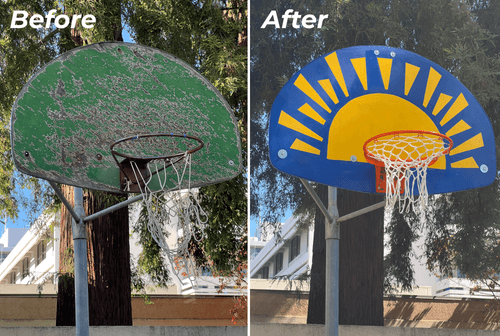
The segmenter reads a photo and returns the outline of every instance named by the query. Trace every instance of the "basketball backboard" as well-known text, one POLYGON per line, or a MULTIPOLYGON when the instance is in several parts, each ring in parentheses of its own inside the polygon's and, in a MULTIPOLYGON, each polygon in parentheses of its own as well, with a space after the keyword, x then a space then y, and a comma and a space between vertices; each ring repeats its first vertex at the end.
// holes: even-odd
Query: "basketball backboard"
POLYGON ((452 192, 486 186, 494 181, 496 174, 496 155, 493 131, 487 115, 472 94, 450 73, 438 65, 414 53, 399 49, 379 46, 357 46, 336 51, 314 60, 292 76, 275 99, 271 112, 269 130, 269 150, 271 162, 278 170, 309 180, 345 189, 372 193, 376 193, 375 166, 366 160, 363 150, 364 143, 372 137, 389 132, 405 130, 421 130, 444 134, 453 140, 453 147, 449 153, 441 157, 427 169, 427 188, 429 194, 452 192))
MULTIPOLYGON (((144 157, 162 156, 180 153, 199 146, 200 139, 204 146, 192 155, 190 187, 198 187, 231 179, 240 173, 242 166, 239 133, 235 117, 225 100, 209 81, 184 62, 166 52, 136 44, 117 42, 104 42, 74 49, 58 57, 39 70, 29 81, 18 96, 13 107, 11 126, 12 153, 15 165, 21 172, 51 181, 91 189, 115 192, 124 191, 120 179, 120 170, 109 148, 115 143, 114 150, 126 154, 144 157), (148 138, 134 136, 159 133, 180 135, 176 137, 165 136, 148 138), (131 137, 132 141, 117 141, 131 137)), ((167 174, 168 185, 174 186, 176 172, 170 169, 167 174)), ((160 188, 154 176, 149 186, 153 190, 160 188)))

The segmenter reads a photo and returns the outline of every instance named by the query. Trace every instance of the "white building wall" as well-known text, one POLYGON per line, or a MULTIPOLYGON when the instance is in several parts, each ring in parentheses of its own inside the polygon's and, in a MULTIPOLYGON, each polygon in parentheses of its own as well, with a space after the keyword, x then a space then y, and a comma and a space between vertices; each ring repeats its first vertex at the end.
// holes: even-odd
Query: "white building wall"
MULTIPOLYGON (((265 266, 269 268, 268 278, 272 278, 276 276, 290 276, 295 277, 309 271, 312 260, 312 249, 308 248, 312 245, 313 231, 307 228, 303 229, 298 229, 296 219, 292 216, 282 225, 281 232, 282 240, 277 242, 276 237, 272 237, 266 243, 258 255, 253 258, 250 265, 251 269, 250 274, 251 279, 262 279, 263 276, 262 271, 265 266), (300 254, 290 261, 291 247, 291 241, 295 236, 300 236, 300 254), (283 253, 283 268, 277 275, 275 272, 276 257, 279 253, 283 253)), ((254 239, 249 241, 251 251, 254 246, 261 246, 262 241, 254 239)))
POLYGON ((0 238, 0 265, 4 261, 15 246, 27 231, 29 229, 23 228, 6 228, 0 238))
POLYGON ((4 232, 0 238, 0 244, 2 244, 4 248, 8 248, 12 249, 21 239, 28 230, 29 229, 23 228, 6 228, 4 232))
POLYGON ((59 218, 54 215, 42 215, 37 220, 36 225, 31 229, 27 230, 11 251, 9 255, 0 266, 0 283, 5 284, 37 284, 45 282, 53 282, 58 265, 58 250, 59 230, 50 230, 49 227, 55 219, 56 222, 59 218), (39 264, 37 261, 37 247, 41 241, 46 241, 45 257, 39 264), (28 258, 28 269, 23 272, 23 264, 28 258), (11 277, 14 272, 15 278, 11 277))

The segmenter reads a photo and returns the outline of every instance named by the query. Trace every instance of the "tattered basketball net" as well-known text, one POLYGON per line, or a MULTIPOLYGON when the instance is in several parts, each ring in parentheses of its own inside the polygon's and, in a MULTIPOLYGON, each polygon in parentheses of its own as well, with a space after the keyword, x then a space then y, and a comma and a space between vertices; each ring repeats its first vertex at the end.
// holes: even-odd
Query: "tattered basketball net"
POLYGON ((377 192, 386 193, 386 209, 392 209, 398 201, 400 213, 408 211, 411 205, 416 213, 416 204, 421 211, 427 207, 428 194, 426 180, 427 168, 436 162, 440 157, 449 153, 453 145, 452 140, 445 135, 436 132, 404 130, 380 134, 367 140, 363 147, 366 160, 376 166, 376 184, 377 192))
POLYGON ((187 275, 192 275, 196 268, 194 261, 189 257, 189 244, 192 239, 198 242, 203 238, 208 216, 201 207, 191 187, 191 158, 192 154, 203 147, 203 142, 198 138, 172 134, 152 134, 150 135, 140 135, 120 140, 111 146, 111 150, 127 182, 126 191, 130 191, 131 186, 143 195, 143 203, 147 210, 148 228, 153 238, 162 249, 171 263, 173 272, 179 277, 180 267, 174 267, 181 264, 185 269, 187 275), (190 150, 172 155, 159 157, 132 157, 116 151, 112 148, 120 142, 138 139, 148 137, 167 137, 188 138, 196 140, 201 145, 190 150), (167 243, 167 235, 174 230, 178 232, 177 246, 174 248, 167 243), (159 190, 151 190, 150 184, 154 177, 159 186, 159 190), (115 155, 127 158, 119 164, 116 159, 115 155), (172 169, 176 180, 168 179, 172 169))
POLYGON ((165 252, 177 277, 180 270, 174 266, 181 264, 186 268, 186 274, 193 273, 196 267, 193 261, 189 257, 189 243, 193 239, 199 243, 203 238, 208 216, 201 207, 190 185, 191 173, 191 154, 186 154, 175 163, 182 163, 179 168, 174 164, 169 165, 176 172, 177 180, 176 187, 172 189, 166 189, 166 169, 169 164, 166 160, 156 160, 148 163, 149 179, 143 179, 140 170, 135 162, 131 162, 134 173, 138 179, 142 179, 144 186, 141 190, 143 197, 143 203, 147 209, 148 223, 148 229, 156 242, 165 252), (158 191, 149 190, 149 182, 154 171, 162 183, 162 190, 158 191), (178 231, 177 246, 174 248, 168 244, 166 239, 168 232, 178 231), (187 178, 188 186, 186 190, 181 191, 181 182, 187 178))

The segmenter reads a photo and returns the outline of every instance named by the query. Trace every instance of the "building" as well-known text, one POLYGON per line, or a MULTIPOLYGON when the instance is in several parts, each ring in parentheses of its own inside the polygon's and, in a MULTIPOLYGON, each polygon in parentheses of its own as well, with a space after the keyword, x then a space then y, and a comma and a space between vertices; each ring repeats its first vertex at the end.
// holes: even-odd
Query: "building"
POLYGON ((12 250, 28 229, 24 228, 5 228, 4 232, 0 238, 0 265, 4 261, 12 250))
POLYGON ((300 276, 308 273, 312 264, 312 253, 313 231, 308 228, 299 228, 296 218, 292 216, 281 226, 281 240, 276 236, 263 236, 262 240, 257 237, 253 237, 249 241, 250 245, 251 265, 250 277, 252 280, 257 279, 271 279, 277 277, 287 277, 293 280, 300 276))
POLYGON ((52 225, 60 219, 55 215, 42 215, 36 221, 35 225, 30 229, 17 229, 8 228, 0 240, 4 241, 6 240, 15 244, 14 246, 9 245, 10 252, 0 265, 0 284, 32 284, 55 283, 56 279, 56 274, 59 267, 59 230, 57 225, 52 225))
MULTIPOLYGON (((257 236, 249 238, 251 289, 285 289, 290 287, 279 283, 275 279, 286 278, 294 279, 301 275, 306 274, 312 265, 313 228, 309 229, 302 229, 298 228, 296 219, 292 216, 281 227, 282 240, 277 241, 276 236, 259 233, 260 223, 258 228, 257 236)), ((414 270, 415 284, 411 291, 403 291, 397 288, 393 294, 398 295, 407 295, 423 297, 432 297, 460 299, 465 298, 481 298, 490 299, 494 298, 493 293, 487 289, 476 290, 477 284, 468 280, 456 270, 452 278, 440 278, 427 269, 424 260, 419 257, 423 255, 423 246, 425 242, 425 232, 422 232, 421 237, 413 244, 414 254, 411 259, 414 270)), ((302 284, 302 289, 308 287, 302 284)))

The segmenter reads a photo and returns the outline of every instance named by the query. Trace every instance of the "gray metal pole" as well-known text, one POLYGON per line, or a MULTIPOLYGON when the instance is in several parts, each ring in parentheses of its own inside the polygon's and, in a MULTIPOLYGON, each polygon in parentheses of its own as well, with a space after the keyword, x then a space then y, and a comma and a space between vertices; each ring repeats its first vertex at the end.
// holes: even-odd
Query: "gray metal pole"
POLYGON ((85 213, 83 206, 83 192, 81 188, 74 187, 74 193, 75 205, 74 210, 80 219, 78 223, 73 218, 73 225, 72 225, 74 245, 75 279, 75 301, 76 323, 76 336, 89 336, 89 312, 88 289, 87 256, 87 233, 86 226, 83 220, 85 213))
POLYGON ((333 219, 330 223, 326 222, 325 225, 326 251, 326 273, 325 286, 326 290, 325 315, 325 336, 339 336, 339 250, 340 228, 339 222, 337 220, 339 216, 337 204, 337 188, 328 186, 328 210, 329 214, 333 219))

